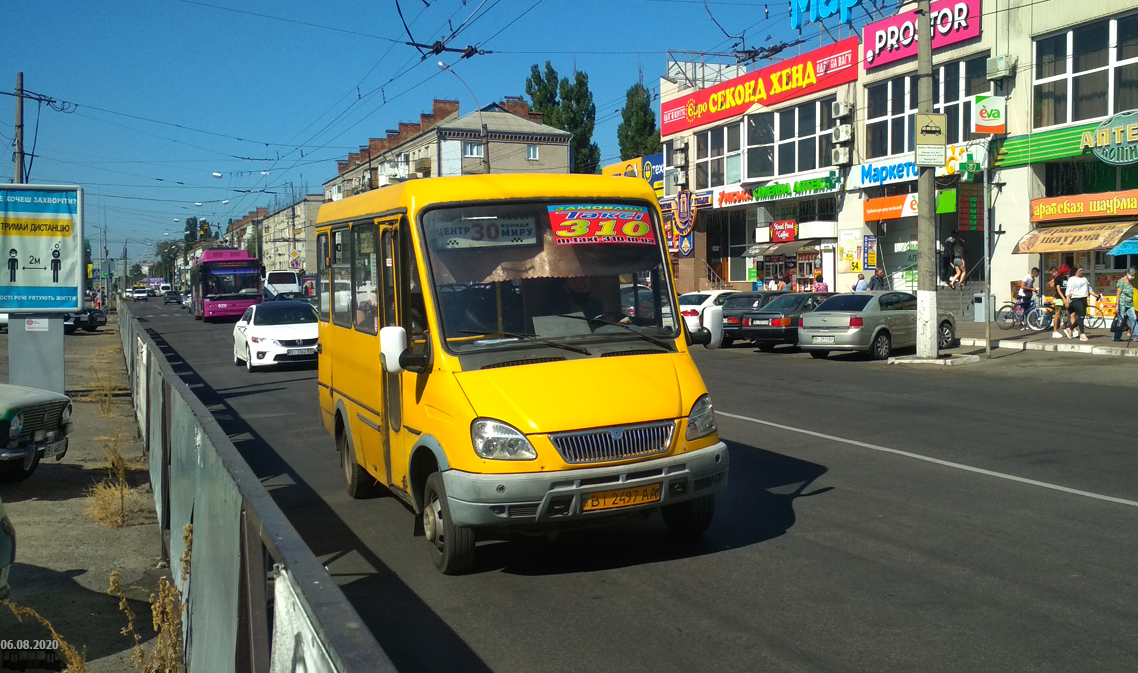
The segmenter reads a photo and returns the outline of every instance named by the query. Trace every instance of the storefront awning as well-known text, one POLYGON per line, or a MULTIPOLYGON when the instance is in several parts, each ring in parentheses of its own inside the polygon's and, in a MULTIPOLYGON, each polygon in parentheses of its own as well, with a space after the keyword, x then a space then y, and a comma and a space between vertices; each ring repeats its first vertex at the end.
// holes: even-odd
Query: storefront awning
POLYGON ((1035 229, 1022 237, 1013 250, 1013 254, 1035 254, 1057 252, 1073 252, 1097 250, 1109 250, 1138 231, 1138 223, 1133 221, 1121 222, 1073 225, 1035 229))
POLYGON ((779 243, 771 245, 769 249, 765 251, 764 255, 784 255, 793 254, 797 252, 801 249, 815 242, 811 239, 806 240, 801 240, 779 243))
POLYGON ((764 255, 769 248, 774 247, 770 244, 755 244, 748 246, 742 257, 752 258, 765 256, 764 255))
POLYGON ((1124 241, 1105 254, 1114 256, 1138 254, 1138 236, 1124 241))

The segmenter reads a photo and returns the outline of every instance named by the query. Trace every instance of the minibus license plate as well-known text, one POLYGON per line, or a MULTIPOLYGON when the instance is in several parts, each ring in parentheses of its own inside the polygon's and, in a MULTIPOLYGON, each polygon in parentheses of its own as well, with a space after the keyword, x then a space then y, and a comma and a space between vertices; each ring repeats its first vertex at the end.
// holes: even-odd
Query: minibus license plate
POLYGON ((288 349, 288 355, 311 355, 315 354, 315 348, 301 348, 297 349, 288 349))
POLYGON ((814 336, 812 339, 812 343, 835 343, 835 337, 831 336, 814 336))
POLYGON ((592 511, 626 507, 657 502, 661 500, 661 484, 653 484, 630 489, 592 493, 585 496, 582 507, 583 511, 592 511))

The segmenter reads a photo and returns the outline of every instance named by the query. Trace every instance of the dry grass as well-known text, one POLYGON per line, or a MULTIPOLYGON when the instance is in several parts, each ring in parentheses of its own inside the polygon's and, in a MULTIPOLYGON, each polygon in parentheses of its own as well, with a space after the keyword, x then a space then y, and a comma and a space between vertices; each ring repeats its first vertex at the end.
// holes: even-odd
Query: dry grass
POLYGON ((86 673, 86 666, 85 653, 81 653, 71 645, 57 632, 49 621, 37 613, 34 609, 20 606, 4 599, 0 603, 10 609, 18 622, 22 622, 23 617, 30 617, 47 629, 51 636, 58 644, 58 651, 62 654, 67 667, 63 673, 86 673))
POLYGON ((109 527, 121 527, 149 520, 151 505, 149 497, 130 486, 126 481, 127 467, 127 460, 120 451, 124 440, 121 427, 116 430, 116 435, 104 443, 108 464, 108 478, 93 485, 88 493, 89 501, 85 513, 94 520, 109 527))
MULTIPOLYGON (((108 593, 119 598, 119 608, 127 618, 127 627, 122 629, 122 634, 133 639, 132 666, 142 673, 182 673, 184 652, 182 633, 184 608, 179 590, 164 577, 160 578, 156 594, 150 594, 151 619, 154 630, 157 634, 154 645, 148 654, 143 647, 135 626, 135 616, 122 592, 117 573, 112 573, 108 593)), ((184 588, 188 579, 192 552, 192 524, 186 524, 183 533, 184 551, 181 557, 182 567, 180 582, 184 588)))

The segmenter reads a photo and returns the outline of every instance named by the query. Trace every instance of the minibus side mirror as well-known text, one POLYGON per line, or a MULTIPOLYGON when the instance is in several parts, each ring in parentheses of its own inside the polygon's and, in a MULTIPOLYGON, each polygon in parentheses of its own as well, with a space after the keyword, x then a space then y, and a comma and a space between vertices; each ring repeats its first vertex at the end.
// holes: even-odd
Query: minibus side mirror
POLYGON ((400 357, 407 352, 407 333, 403 327, 395 326, 381 327, 380 334, 380 345, 382 364, 387 372, 392 374, 401 373, 405 369, 400 357))
POLYGON ((692 335, 692 342, 704 345, 706 348, 713 349, 721 346, 723 332, 722 328, 723 316, 723 310, 721 306, 712 306, 705 308, 701 316, 701 328, 692 335))

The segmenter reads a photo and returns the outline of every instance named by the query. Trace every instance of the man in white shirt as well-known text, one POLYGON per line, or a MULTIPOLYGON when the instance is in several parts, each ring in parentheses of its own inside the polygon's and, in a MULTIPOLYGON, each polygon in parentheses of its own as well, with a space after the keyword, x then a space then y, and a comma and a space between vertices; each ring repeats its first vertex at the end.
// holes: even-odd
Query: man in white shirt
POLYGON ((1037 267, 1033 267, 1028 275, 1027 275, 1020 281, 1017 297, 1023 312, 1024 321, 1021 327, 1021 331, 1027 330, 1026 318, 1030 311, 1034 309, 1035 305, 1036 279, 1040 276, 1040 271, 1037 267))

